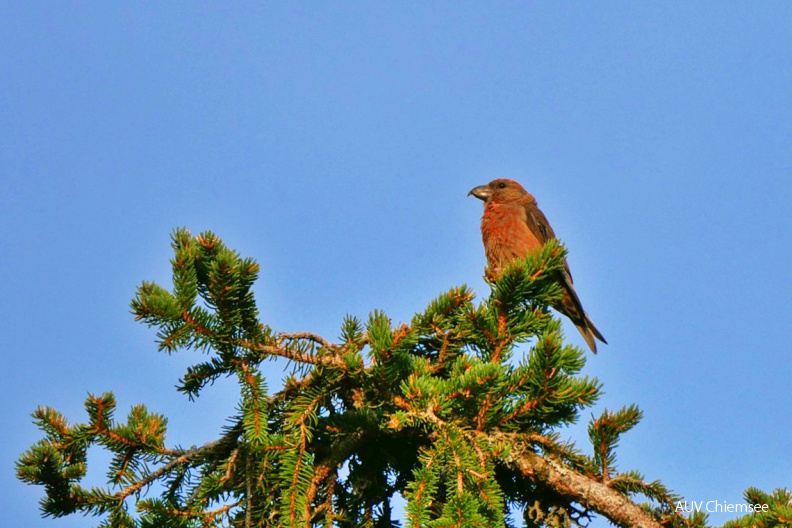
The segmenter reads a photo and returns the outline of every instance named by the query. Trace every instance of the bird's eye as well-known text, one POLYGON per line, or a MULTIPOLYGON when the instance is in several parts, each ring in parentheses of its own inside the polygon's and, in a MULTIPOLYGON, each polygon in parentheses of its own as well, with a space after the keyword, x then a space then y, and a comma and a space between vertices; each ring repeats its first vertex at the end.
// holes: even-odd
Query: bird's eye
POLYGON ((501 181, 498 185, 499 188, 501 189, 506 188, 506 183, 502 182, 501 181))

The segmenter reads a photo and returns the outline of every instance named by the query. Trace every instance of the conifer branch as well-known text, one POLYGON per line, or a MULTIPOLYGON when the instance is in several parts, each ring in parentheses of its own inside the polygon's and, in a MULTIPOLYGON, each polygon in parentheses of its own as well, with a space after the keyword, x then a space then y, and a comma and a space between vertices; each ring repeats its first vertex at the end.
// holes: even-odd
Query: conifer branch
MULTIPOLYGON (((593 457, 560 440, 561 427, 574 422, 601 395, 600 381, 581 375, 586 360, 580 350, 564 343, 560 323, 547 309, 560 292, 552 277, 562 268, 565 251, 555 239, 531 257, 488 277, 493 293, 477 305, 472 291, 463 286, 440 295, 407 324, 393 324, 385 312, 373 311, 366 324, 351 315, 344 319, 338 345, 312 332, 275 332, 260 322, 251 288, 259 268, 253 259, 243 259, 210 232, 195 238, 183 229, 173 235, 173 292, 152 283, 143 283, 131 305, 136 318, 156 327, 158 347, 169 352, 195 348, 213 357, 189 367, 179 389, 192 398, 219 376, 236 376, 242 396, 231 426, 218 440, 185 450, 164 448, 166 419, 135 405, 126 424, 113 423, 114 398, 110 393, 85 401, 90 423, 71 426, 55 409, 40 408, 33 417, 46 436, 22 455, 17 463, 18 479, 45 487, 44 515, 108 514, 112 526, 218 526, 226 521, 237 526, 343 527, 392 526, 390 500, 397 491, 407 497, 407 526, 506 527, 510 506, 520 505, 534 526, 581 525, 596 513, 623 527, 704 528, 704 519, 674 514, 674 496, 658 481, 647 483, 639 473, 616 471, 616 449, 620 436, 640 421, 641 413, 635 405, 604 414, 588 426, 593 457), (78 485, 86 473, 86 450, 96 443, 113 453, 109 479, 115 494, 78 485), (273 355, 296 363, 302 376, 290 375, 281 390, 269 395, 260 363, 273 355), (125 501, 136 494, 140 520, 128 515, 125 501), (158 482, 166 488, 158 498, 140 498, 158 482), (640 506, 633 498, 642 495, 654 502, 640 506)), ((751 488, 745 500, 772 504, 773 510, 748 519, 759 526, 792 518, 789 492, 768 495, 751 488)))
POLYGON ((206 520, 204 526, 210 526, 209 523, 214 522, 214 520, 217 516, 227 512, 232 509, 240 505, 239 501, 227 504, 226 504, 214 510, 198 512, 193 512, 182 510, 164 510, 167 514, 176 516, 194 518, 202 518, 206 520))
MULTIPOLYGON (((618 526, 629 528, 662 528, 661 524, 656 521, 639 506, 632 502, 629 498, 603 483, 576 471, 561 463, 550 458, 542 456, 514 442, 514 435, 495 433, 490 434, 476 431, 463 433, 470 439, 480 438, 495 446, 506 445, 511 446, 511 450, 507 456, 510 462, 516 465, 524 476, 553 490, 560 495, 602 515, 618 526)), ((435 415, 434 409, 430 407, 425 412, 417 413, 421 418, 443 427, 453 427, 435 415)), ((539 434, 525 435, 524 439, 547 444, 553 444, 550 440, 539 434)))
POLYGON ((280 333, 278 337, 278 342, 281 343, 285 340, 308 340, 318 344, 327 349, 332 350, 337 350, 338 347, 319 335, 309 332, 293 332, 289 333, 280 333))
POLYGON ((618 526, 634 528, 662 528, 661 524, 653 519, 648 513, 629 499, 603 483, 575 471, 561 463, 524 449, 516 449, 509 456, 512 462, 519 468, 523 475, 550 488, 560 495, 602 515, 618 526))
POLYGON ((255 343, 248 341, 241 340, 237 342, 241 347, 250 350, 255 350, 267 354, 286 358, 292 361, 319 366, 328 366, 347 371, 348 367, 340 353, 340 347, 331 343, 324 338, 316 334, 308 332, 293 332, 291 333, 280 333, 274 341, 275 344, 255 343), (286 341, 298 341, 306 340, 319 345, 331 354, 319 355, 296 348, 282 345, 286 341))
POLYGON ((245 501, 246 499, 245 520, 245 528, 252 528, 252 516, 253 508, 252 501, 253 497, 252 486, 253 479, 252 470, 252 454, 246 452, 245 482, 246 490, 246 494, 245 501))
POLYGON ((341 357, 336 355, 320 356, 297 350, 285 347, 270 345, 258 344, 245 347, 255 349, 266 354, 283 357, 292 361, 319 366, 328 366, 344 370, 349 368, 341 357))
POLYGON ((314 512, 311 505, 313 504, 320 487, 322 484, 330 475, 335 474, 335 466, 327 463, 318 464, 316 468, 306 495, 306 502, 302 520, 308 525, 310 524, 313 517, 318 512, 314 512))
POLYGON ((237 428, 232 428, 227 434, 216 440, 207 443, 202 446, 189 449, 185 451, 179 456, 133 484, 114 494, 119 500, 123 500, 130 495, 139 491, 144 487, 155 482, 175 469, 179 465, 184 464, 197 457, 205 455, 221 446, 225 445, 230 441, 234 441, 240 432, 237 428))

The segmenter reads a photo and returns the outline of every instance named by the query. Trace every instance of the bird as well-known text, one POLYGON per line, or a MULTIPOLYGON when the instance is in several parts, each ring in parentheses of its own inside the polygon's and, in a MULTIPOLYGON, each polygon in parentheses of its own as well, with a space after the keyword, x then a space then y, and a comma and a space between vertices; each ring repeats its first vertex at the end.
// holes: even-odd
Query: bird
MULTIPOLYGON (((468 194, 484 201, 484 211, 481 222, 481 233, 488 265, 496 277, 503 268, 513 260, 523 258, 539 250, 549 240, 557 238, 546 217, 538 207, 536 199, 517 182, 510 179, 496 179, 487 184, 473 188, 468 194)), ((598 353, 595 338, 603 343, 607 342, 584 310, 573 286, 573 281, 566 260, 563 269, 557 272, 556 278, 562 289, 562 300, 553 306, 556 310, 568 317, 580 332, 593 353, 598 353)))

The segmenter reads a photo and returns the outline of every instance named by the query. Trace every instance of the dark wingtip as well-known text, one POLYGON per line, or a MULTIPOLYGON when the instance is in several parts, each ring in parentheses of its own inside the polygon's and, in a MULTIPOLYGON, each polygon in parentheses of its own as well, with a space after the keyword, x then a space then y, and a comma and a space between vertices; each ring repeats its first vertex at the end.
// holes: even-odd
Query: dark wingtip
POLYGON ((580 324, 574 324, 584 339, 591 350, 596 356, 597 350, 596 342, 592 333, 588 327, 584 323, 580 324))
POLYGON ((593 354, 597 355, 597 347, 595 338, 605 344, 608 343, 591 321, 586 313, 585 321, 580 324, 574 324, 583 337, 593 354))
POLYGON ((588 329, 593 335, 595 337, 603 343, 608 344, 604 337, 599 331, 588 316, 586 313, 586 325, 588 329))

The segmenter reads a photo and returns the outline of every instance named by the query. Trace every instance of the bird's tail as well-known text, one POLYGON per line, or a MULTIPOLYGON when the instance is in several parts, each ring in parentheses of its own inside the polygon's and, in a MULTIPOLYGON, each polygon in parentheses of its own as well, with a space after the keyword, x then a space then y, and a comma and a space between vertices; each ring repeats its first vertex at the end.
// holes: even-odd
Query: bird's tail
POLYGON ((584 320, 578 323, 575 323, 575 325, 594 354, 598 353, 595 338, 606 344, 608 343, 584 311, 584 320))

